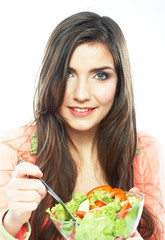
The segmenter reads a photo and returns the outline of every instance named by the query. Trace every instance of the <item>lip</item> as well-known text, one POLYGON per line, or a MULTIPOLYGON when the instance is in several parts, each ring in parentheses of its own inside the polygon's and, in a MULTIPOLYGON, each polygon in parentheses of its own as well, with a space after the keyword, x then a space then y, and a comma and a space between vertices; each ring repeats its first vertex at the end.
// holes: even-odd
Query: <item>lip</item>
POLYGON ((70 111, 74 116, 83 117, 89 116, 89 115, 93 113, 96 108, 92 107, 85 107, 71 106, 73 107, 68 107, 70 111))

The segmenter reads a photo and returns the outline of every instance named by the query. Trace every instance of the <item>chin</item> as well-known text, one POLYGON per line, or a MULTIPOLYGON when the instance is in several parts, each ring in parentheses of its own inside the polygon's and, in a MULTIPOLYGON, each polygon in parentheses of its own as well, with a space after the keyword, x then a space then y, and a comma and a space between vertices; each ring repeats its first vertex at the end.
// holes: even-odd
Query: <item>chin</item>
POLYGON ((77 125, 71 126, 73 125, 68 125, 67 127, 70 131, 79 132, 85 132, 96 131, 98 126, 99 125, 90 126, 84 125, 86 126, 82 125, 76 126, 77 125))

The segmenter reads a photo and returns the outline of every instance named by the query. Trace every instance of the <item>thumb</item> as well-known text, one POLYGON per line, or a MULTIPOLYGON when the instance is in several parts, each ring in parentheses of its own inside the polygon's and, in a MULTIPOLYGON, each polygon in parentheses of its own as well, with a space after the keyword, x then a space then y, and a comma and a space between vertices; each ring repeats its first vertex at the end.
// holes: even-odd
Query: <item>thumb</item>
POLYGON ((134 187, 130 189, 129 192, 138 193, 139 193, 139 189, 136 187, 134 187))
POLYGON ((37 178, 41 178, 43 174, 42 173, 40 169, 39 170, 38 166, 35 165, 27 162, 23 162, 23 163, 18 164, 15 169, 13 173, 13 177, 19 178, 23 178, 29 176, 35 177, 37 178))

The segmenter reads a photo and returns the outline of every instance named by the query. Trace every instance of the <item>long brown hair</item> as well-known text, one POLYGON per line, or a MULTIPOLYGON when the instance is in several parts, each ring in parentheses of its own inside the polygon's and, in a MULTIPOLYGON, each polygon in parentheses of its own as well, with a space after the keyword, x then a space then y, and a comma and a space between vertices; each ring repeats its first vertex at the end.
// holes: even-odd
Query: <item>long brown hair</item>
MULTIPOLYGON (((58 110, 62 103, 65 91, 67 71, 70 59, 74 50, 79 44, 87 42, 99 42, 107 45, 113 56, 116 71, 118 78, 117 88, 113 105, 110 111, 100 124, 98 135, 98 153, 100 164, 103 170, 108 183, 113 187, 119 187, 124 190, 128 190, 134 186, 133 164, 133 160, 136 153, 137 143, 136 121, 131 77, 129 59, 125 40, 121 30, 117 24, 110 17, 101 17, 95 13, 87 12, 83 12, 71 16, 60 23, 55 29, 48 40, 37 86, 34 104, 34 114, 38 139, 38 145, 36 161, 37 164, 43 172, 43 178, 58 195, 66 202, 70 200, 74 189, 77 175, 77 170, 76 165, 70 154, 68 146, 69 137, 65 128, 65 124, 58 112, 58 110)), ((31 239, 35 240, 44 239, 56 239, 59 234, 49 219, 45 224, 43 224, 46 217, 45 209, 49 206, 52 206, 56 203, 47 195, 33 214, 31 219, 32 227, 32 234, 31 239)), ((145 207, 142 216, 143 222, 147 227, 143 236, 144 239, 148 239, 152 235, 156 228, 152 216, 145 207)), ((139 223, 139 231, 143 228, 144 224, 139 223)))

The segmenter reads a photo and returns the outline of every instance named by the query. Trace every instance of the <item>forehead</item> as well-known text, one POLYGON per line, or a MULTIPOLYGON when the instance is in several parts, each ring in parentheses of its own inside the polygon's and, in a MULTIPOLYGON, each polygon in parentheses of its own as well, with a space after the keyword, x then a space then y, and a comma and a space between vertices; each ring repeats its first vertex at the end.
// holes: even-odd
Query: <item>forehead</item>
POLYGON ((97 65, 101 66, 105 64, 110 64, 114 66, 114 62, 112 54, 110 50, 107 45, 102 43, 96 42, 86 42, 88 43, 84 43, 77 46, 73 52, 73 53, 70 60, 69 66, 76 65, 78 66, 80 62, 81 66, 84 65, 90 64, 88 65, 97 65))

